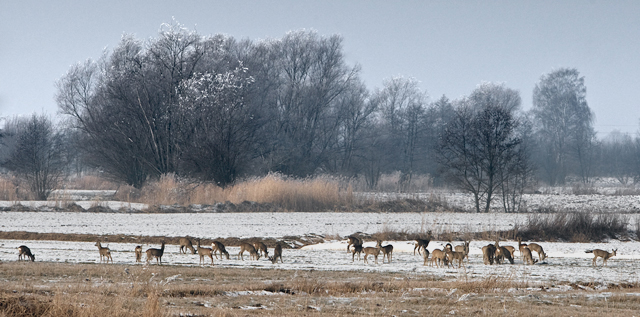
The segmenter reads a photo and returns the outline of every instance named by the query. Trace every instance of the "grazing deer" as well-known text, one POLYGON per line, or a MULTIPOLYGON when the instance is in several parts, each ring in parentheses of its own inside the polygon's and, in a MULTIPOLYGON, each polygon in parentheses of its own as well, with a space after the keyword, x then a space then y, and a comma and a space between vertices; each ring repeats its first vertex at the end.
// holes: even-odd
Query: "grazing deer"
POLYGON ((99 241, 94 245, 97 246, 99 251, 100 257, 100 261, 102 264, 103 258, 105 259, 108 264, 110 259, 112 263, 113 262, 110 251, 108 247, 102 247, 100 242, 99 241))
POLYGON ((532 258, 532 254, 530 250, 527 246, 524 246, 520 248, 520 250, 523 260, 524 264, 529 264, 533 265, 538 262, 538 260, 532 258))
POLYGON ((283 263, 282 256, 282 245, 281 247, 280 243, 277 243, 275 248, 274 249, 274 253, 272 257, 268 257, 270 261, 271 259, 272 264, 276 264, 279 257, 282 264, 283 263))
POLYGON ((220 254, 220 259, 222 259, 222 255, 224 254, 225 255, 227 260, 229 260, 230 259, 229 254, 226 250, 225 245, 218 241, 214 241, 213 243, 212 241, 212 245, 213 255, 217 258, 215 259, 219 258, 217 256, 218 251, 220 254))
POLYGON ((454 248, 456 252, 462 252, 467 259, 468 262, 468 256, 470 249, 470 241, 464 241, 464 244, 462 245, 455 246, 455 248, 454 248))
POLYGON ((139 245, 135 247, 135 251, 136 263, 139 262, 141 262, 142 252, 142 246, 139 245))
POLYGON ((534 251, 538 253, 538 256, 541 262, 545 260, 547 256, 543 249, 539 244, 535 243, 529 243, 527 247, 532 251, 534 251))
POLYGON ((486 265, 493 265, 495 258, 496 249, 495 245, 490 244, 483 247, 482 246, 483 259, 483 263, 486 265))
MULTIPOLYGON (((445 247, 445 252, 452 266, 457 259, 459 264, 458 268, 459 267, 460 268, 465 257, 465 256, 464 252, 451 251, 453 250, 446 248, 445 247)), ((448 268, 449 264, 447 264, 448 268)))
POLYGON ((262 242, 254 242, 253 246, 260 255, 266 258, 268 258, 268 249, 266 245, 262 242))
POLYGON ((162 265, 161 259, 163 255, 165 247, 165 243, 166 242, 162 241, 160 249, 152 248, 147 249, 146 252, 146 262, 149 263, 149 261, 153 258, 155 258, 158 264, 162 265))
POLYGON ((352 254, 352 262, 354 262, 355 254, 357 253, 359 257, 359 261, 361 257, 361 253, 363 252, 363 246, 360 244, 355 244, 357 245, 353 245, 352 254))
POLYGON ((431 252, 431 265, 432 267, 435 262, 437 268, 439 265, 442 261, 442 266, 443 268, 446 264, 448 267, 447 254, 444 250, 448 250, 446 248, 443 250, 436 249, 431 252))
POLYGON ((378 240, 377 241, 376 247, 365 247, 363 250, 364 254, 364 262, 367 263, 368 263, 367 257, 370 255, 374 256, 376 265, 377 263, 377 259, 379 254, 381 250, 381 242, 382 241, 378 240))
POLYGON ((19 260, 27 260, 28 257, 32 262, 35 261, 35 255, 31 253, 31 251, 27 246, 23 245, 22 245, 18 247, 19 253, 19 260))
POLYGON ((506 247, 503 247, 499 246, 499 242, 500 241, 496 240, 495 245, 495 251, 494 255, 495 261, 498 264, 502 264, 502 263, 505 257, 511 264, 515 264, 513 259, 512 254, 506 247))
POLYGON ((381 246, 381 250, 383 254, 383 265, 386 256, 388 263, 391 263, 393 250, 393 247, 390 243, 389 245, 383 246, 381 246))
POLYGON ((603 259, 603 266, 605 266, 607 262, 608 259, 614 256, 616 256, 617 249, 613 249, 613 251, 612 252, 608 252, 600 249, 596 249, 594 250, 588 250, 584 252, 587 253, 593 253, 594 257, 592 261, 592 265, 596 267, 596 261, 598 257, 602 257, 603 259))
POLYGON ((243 254, 246 250, 250 255, 250 259, 254 259, 257 260, 260 258, 260 254, 258 254, 254 246, 249 243, 242 243, 240 246, 240 251, 238 255, 243 261, 243 254))
POLYGON ((201 266, 204 262, 204 257, 206 256, 210 257, 212 266, 214 265, 213 260, 212 252, 212 248, 201 247, 200 243, 200 239, 198 239, 197 250, 198 253, 200 257, 200 264, 201 266))
POLYGON ((427 261, 430 253, 429 252, 425 247, 422 254, 423 258, 423 266, 426 266, 427 265, 427 261))
POLYGON ((347 252, 349 252, 352 245, 354 246, 358 246, 359 245, 361 247, 363 243, 363 241, 359 238, 356 236, 352 235, 347 238, 348 245, 347 248, 347 252))
POLYGON ((425 250, 426 250, 428 245, 430 241, 429 239, 415 239, 416 242, 414 248, 414 256, 417 248, 418 254, 420 254, 420 250, 421 248, 425 250))
POLYGON ((179 239, 180 249, 179 253, 183 253, 186 254, 186 250, 188 249, 191 250, 192 254, 194 254, 197 252, 196 251, 193 246, 192 242, 188 237, 184 237, 179 239))

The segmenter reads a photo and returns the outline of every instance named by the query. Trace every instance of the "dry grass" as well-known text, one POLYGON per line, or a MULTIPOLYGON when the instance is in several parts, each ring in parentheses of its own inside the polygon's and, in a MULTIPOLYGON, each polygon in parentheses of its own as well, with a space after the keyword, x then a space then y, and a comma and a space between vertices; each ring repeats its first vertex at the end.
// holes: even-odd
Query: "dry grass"
POLYGON ((640 290, 610 288, 605 292, 577 290, 565 292, 550 291, 547 284, 531 285, 527 282, 496 276, 472 280, 461 277, 446 278, 416 273, 365 273, 314 271, 293 271, 274 269, 255 269, 125 265, 101 265, 30 262, 5 262, 0 265, 0 316, 249 316, 258 315, 279 316, 392 315, 415 316, 470 315, 512 315, 515 311, 520 316, 631 316, 640 309, 640 297, 634 295, 640 290))

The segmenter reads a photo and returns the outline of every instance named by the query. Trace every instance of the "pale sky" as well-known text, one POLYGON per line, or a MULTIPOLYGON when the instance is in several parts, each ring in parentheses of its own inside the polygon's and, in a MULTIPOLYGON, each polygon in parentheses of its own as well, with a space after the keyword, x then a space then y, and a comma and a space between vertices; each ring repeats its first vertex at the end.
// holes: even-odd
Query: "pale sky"
POLYGON ((58 1, 0 0, 0 116, 29 115, 35 112, 56 115, 58 110, 54 100, 55 83, 75 62, 99 58, 104 48, 115 48, 123 34, 133 34, 138 38, 156 37, 161 24, 175 20, 202 35, 223 33, 238 39, 280 38, 289 30, 313 29, 322 35, 341 34, 344 39, 344 51, 349 65, 360 64, 362 77, 371 90, 382 85, 383 80, 394 76, 415 77, 434 101, 444 94, 453 99, 468 94, 482 81, 503 82, 508 87, 520 91, 525 110, 531 108, 533 88, 540 76, 560 67, 576 67, 585 79, 588 103, 596 116, 595 127, 601 137, 613 130, 637 133, 640 120, 640 1, 384 1, 236 1, 58 1))

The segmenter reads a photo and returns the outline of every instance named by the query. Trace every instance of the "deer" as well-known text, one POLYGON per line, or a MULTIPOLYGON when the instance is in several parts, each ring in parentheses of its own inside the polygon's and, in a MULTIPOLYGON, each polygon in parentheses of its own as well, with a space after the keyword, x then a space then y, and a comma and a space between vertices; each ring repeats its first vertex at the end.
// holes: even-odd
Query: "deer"
POLYGON ((357 246, 357 245, 362 246, 363 242, 359 237, 352 235, 347 238, 348 245, 347 248, 347 252, 349 252, 352 245, 357 246))
POLYGON ((363 252, 363 246, 360 244, 355 244, 357 245, 353 245, 352 254, 352 262, 354 262, 355 254, 357 253, 359 257, 359 261, 361 257, 361 253, 363 252))
POLYGON ((468 262, 468 255, 470 250, 469 249, 470 245, 470 241, 464 241, 464 244, 462 245, 455 246, 455 248, 454 248, 456 252, 462 252, 467 259, 468 262))
POLYGON ((135 247, 135 251, 136 263, 141 262, 142 254, 142 247, 143 246, 139 245, 135 247))
POLYGON ((217 256, 218 251, 220 254, 220 259, 222 259, 222 255, 224 254, 225 255, 227 260, 229 260, 229 254, 226 250, 225 245, 218 241, 214 241, 213 243, 212 241, 212 245, 213 255, 217 258, 215 259, 219 258, 217 256))
POLYGON ((376 265, 378 263, 377 260, 379 254, 381 250, 381 242, 382 241, 378 240, 377 241, 376 247, 365 247, 363 250, 364 254, 364 262, 367 263, 368 263, 367 257, 370 255, 374 256, 376 265))
POLYGON ((271 260, 272 264, 276 264, 279 257, 281 263, 283 263, 282 256, 282 247, 280 243, 277 243, 275 249, 274 247, 274 252, 272 257, 269 257, 268 256, 269 260, 271 260))
POLYGON ((532 258, 532 254, 530 250, 527 246, 522 246, 524 247, 520 247, 520 251, 523 259, 524 264, 529 264, 533 265, 538 262, 538 260, 532 258))
POLYGON ((588 250, 584 252, 587 253, 593 253, 594 257, 592 261, 592 265, 596 267, 596 262, 597 258, 602 257, 603 259, 603 265, 601 266, 606 266, 607 260, 612 257, 616 255, 617 249, 613 249, 612 252, 608 252, 600 249, 596 249, 592 250, 588 250))
POLYGON ((430 253, 429 252, 425 247, 422 254, 423 258, 423 266, 426 266, 427 265, 427 261, 430 253))
POLYGON ((258 253, 262 256, 266 258, 268 258, 268 249, 266 245, 262 242, 258 241, 259 242, 254 242, 253 245, 258 253))
POLYGON ((529 243, 527 247, 532 251, 534 251, 538 253, 538 255, 540 262, 544 261, 545 260, 547 256, 543 249, 539 244, 535 243, 529 243))
MULTIPOLYGON (((523 249, 526 248, 528 249, 528 245, 527 244, 523 244, 522 241, 521 237, 518 237, 517 239, 518 243, 518 247, 521 255, 524 259, 524 256, 523 249)), ((531 251, 529 248, 529 253, 531 253, 531 251)))
POLYGON ((496 249, 495 245, 490 244, 483 247, 482 246, 483 259, 483 263, 486 265, 492 265, 494 264, 496 249))
POLYGON ((426 250, 428 245, 430 241, 429 239, 415 239, 416 242, 414 248, 414 256, 417 248, 418 254, 420 254, 420 250, 421 248, 425 250, 426 250))
POLYGON ((28 257, 33 263, 35 260, 35 255, 31 253, 31 251, 27 246, 23 245, 22 245, 18 247, 19 253, 19 260, 27 260, 28 257))
POLYGON ((186 250, 188 249, 191 250, 192 254, 194 254, 197 252, 196 251, 193 246, 192 242, 188 237, 184 237, 179 239, 180 249, 179 253, 183 253, 186 254, 186 250))
POLYGON ((152 248, 150 248, 146 250, 146 259, 147 265, 151 259, 154 258, 156 259, 157 263, 161 265, 162 264, 161 259, 163 255, 165 247, 165 243, 166 242, 162 241, 160 249, 152 248))
POLYGON ((431 252, 431 265, 432 267, 435 262, 436 267, 439 267, 440 262, 442 262, 442 268, 445 265, 449 266, 448 265, 447 259, 446 246, 444 250, 436 249, 431 252))
POLYGON ((499 242, 500 241, 496 240, 495 245, 495 262, 499 264, 502 264, 504 258, 506 258, 511 264, 515 264, 513 259, 512 254, 506 247, 503 247, 499 246, 499 242))
POLYGON ((243 261, 243 254, 246 250, 250 255, 250 259, 254 259, 257 260, 260 258, 260 254, 256 251, 255 247, 249 243, 242 243, 240 246, 240 251, 238 255, 243 261))
MULTIPOLYGON (((445 248, 445 252, 452 265, 454 265, 454 261, 458 260, 458 264, 459 264, 458 268, 460 268, 465 257, 465 253, 463 252, 452 251, 451 249, 447 248, 445 248)), ((449 264, 447 264, 448 268, 449 264)))
POLYGON ((386 256, 388 263, 391 263, 393 250, 393 247, 390 243, 389 245, 383 246, 381 246, 381 250, 383 254, 383 263, 384 265, 384 260, 386 256))
POLYGON ((103 258, 105 259, 108 264, 110 259, 112 263, 113 262, 110 251, 108 247, 102 247, 100 241, 96 242, 95 246, 97 246, 99 251, 100 257, 100 261, 102 264, 103 258))
POLYGON ((201 247, 200 243, 200 239, 198 239, 197 250, 198 253, 200 257, 200 264, 201 266, 204 262, 204 257, 206 256, 210 257, 212 266, 214 265, 212 253, 212 248, 201 247))

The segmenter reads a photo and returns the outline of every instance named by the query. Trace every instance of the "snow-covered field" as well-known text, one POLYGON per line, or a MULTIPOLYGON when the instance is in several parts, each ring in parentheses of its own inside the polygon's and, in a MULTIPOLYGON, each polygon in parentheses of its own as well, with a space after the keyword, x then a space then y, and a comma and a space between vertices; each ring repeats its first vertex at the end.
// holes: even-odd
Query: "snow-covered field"
POLYGON ((405 230, 411 232, 425 232, 431 229, 434 233, 455 231, 460 232, 466 231, 503 230, 512 229, 514 225, 525 223, 529 215, 493 213, 486 214, 464 213, 359 213, 337 212, 313 213, 177 213, 173 214, 119 213, 30 212, 0 212, 0 231, 25 231, 47 233, 69 233, 114 234, 153 236, 189 236, 206 238, 247 237, 267 237, 300 236, 307 234, 335 235, 346 236, 356 232, 373 233, 385 230, 405 230))
MULTIPOLYGON (((391 243, 394 247, 392 263, 383 263, 381 254, 376 265, 371 258, 369 264, 357 260, 352 262, 350 253, 346 253, 346 241, 333 241, 322 244, 309 246, 296 250, 285 249, 283 253, 284 263, 275 265, 263 258, 257 261, 249 261, 245 252, 245 261, 236 258, 239 249, 235 247, 227 247, 232 259, 226 260, 214 259, 215 266, 264 268, 269 269, 345 271, 382 272, 389 272, 436 275, 448 278, 485 278, 491 276, 503 277, 516 281, 527 281, 551 283, 575 282, 590 283, 597 285, 606 285, 610 283, 635 283, 639 282, 640 260, 640 242, 624 242, 614 241, 603 244, 579 243, 541 243, 548 255, 543 264, 523 265, 516 251, 516 264, 494 265, 490 266, 482 264, 480 247, 489 243, 488 241, 472 241, 470 251, 470 262, 461 268, 437 268, 423 265, 423 258, 419 255, 413 255, 413 241, 389 241, 382 244, 391 243), (591 267, 592 254, 585 254, 585 250, 594 248, 608 249, 617 248, 618 255, 610 259, 607 267, 591 267)), ((99 263, 99 257, 95 243, 84 242, 0 240, 0 261, 17 261, 17 246, 27 244, 35 255, 37 261, 65 262, 70 263, 99 263)), ((199 255, 178 254, 178 246, 168 244, 162 263, 173 265, 199 266, 199 255)), ((114 263, 121 264, 135 265, 134 244, 109 243, 114 263)), ((428 249, 442 248, 445 242, 432 241, 428 249)), ((144 245, 143 249, 160 246, 156 245, 144 245)), ((505 242, 501 245, 517 245, 513 242, 505 242)), ((365 246, 373 244, 369 241, 365 246)))

